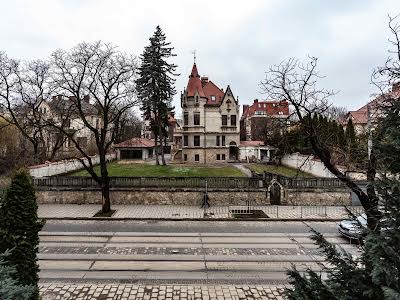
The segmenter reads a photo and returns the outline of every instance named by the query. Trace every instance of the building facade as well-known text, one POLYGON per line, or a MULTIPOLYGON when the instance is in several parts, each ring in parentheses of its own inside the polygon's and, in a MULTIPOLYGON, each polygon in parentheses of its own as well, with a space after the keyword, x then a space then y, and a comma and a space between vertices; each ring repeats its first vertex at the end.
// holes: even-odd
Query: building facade
POLYGON ((287 101, 271 101, 265 100, 259 101, 257 98, 252 105, 243 105, 243 111, 240 123, 240 139, 243 141, 261 141, 265 140, 266 134, 273 128, 285 125, 289 117, 289 105, 287 101))
POLYGON ((381 110, 390 105, 391 101, 399 101, 400 97, 400 82, 398 82, 394 84, 393 83, 391 91, 388 92, 375 98, 371 101, 357 110, 348 112, 343 120, 342 124, 345 129, 350 118, 351 119, 356 133, 358 135, 366 135, 368 132, 369 120, 372 129, 377 125, 378 121, 384 114, 381 110))
POLYGON ((184 163, 190 163, 213 164, 239 160, 239 154, 240 133, 239 124, 239 104, 228 85, 225 92, 206 77, 200 77, 196 64, 194 64, 188 82, 187 87, 181 94, 181 104, 183 116, 182 129, 175 132, 174 137, 174 147, 172 153, 172 159, 175 161, 180 161, 184 163))
MULTIPOLYGON (((65 131, 73 135, 79 146, 91 155, 95 155, 96 151, 95 140, 93 132, 86 126, 77 111, 76 105, 73 97, 54 96, 51 100, 42 100, 39 106, 38 110, 43 120, 50 120, 58 126, 62 127, 65 131)), ((78 153, 74 144, 71 140, 60 134, 59 131, 50 127, 46 127, 43 131, 43 135, 46 152, 49 154, 59 142, 61 145, 57 149, 57 158, 68 157, 78 153)), ((85 96, 81 102, 82 110, 87 121, 94 128, 99 129, 102 125, 102 120, 95 105, 91 103, 89 97, 85 96)))

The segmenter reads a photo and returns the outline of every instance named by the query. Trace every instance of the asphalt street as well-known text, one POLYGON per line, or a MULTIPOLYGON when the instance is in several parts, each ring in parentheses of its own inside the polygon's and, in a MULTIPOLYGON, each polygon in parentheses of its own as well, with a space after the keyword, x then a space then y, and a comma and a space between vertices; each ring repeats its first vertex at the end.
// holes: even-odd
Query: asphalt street
POLYGON ((155 284, 287 284, 286 271, 294 264, 301 272, 310 268, 324 275, 326 264, 317 247, 310 238, 310 227, 324 234, 328 240, 354 255, 358 253, 357 246, 338 235, 335 222, 266 222, 164 221, 48 221, 40 235, 40 245, 39 264, 41 269, 40 276, 42 282, 106 282, 155 284))
POLYGON ((309 233, 311 227, 322 233, 337 233, 336 222, 310 222, 272 221, 256 222, 258 221, 164 221, 86 221, 52 221, 48 220, 44 226, 43 231, 50 232, 54 231, 59 232, 140 232, 191 233, 204 232, 227 233, 309 233))

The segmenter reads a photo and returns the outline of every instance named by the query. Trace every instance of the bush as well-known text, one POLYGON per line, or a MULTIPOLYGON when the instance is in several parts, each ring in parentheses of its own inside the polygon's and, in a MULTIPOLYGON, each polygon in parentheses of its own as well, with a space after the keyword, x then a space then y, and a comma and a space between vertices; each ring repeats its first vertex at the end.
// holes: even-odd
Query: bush
POLYGON ((0 299, 13 299, 28 300, 33 294, 34 290, 34 286, 28 286, 20 285, 15 278, 17 272, 15 268, 6 264, 5 259, 10 255, 11 251, 7 251, 4 253, 0 254, 0 299))
POLYGON ((39 294, 37 285, 39 268, 37 262, 37 256, 39 240, 38 233, 41 229, 43 225, 38 219, 37 212, 37 206, 35 192, 29 174, 24 170, 19 170, 13 177, 10 186, 6 191, 5 197, 0 204, 0 253, 4 253, 9 249, 13 249, 10 255, 5 258, 5 262, 9 265, 16 269, 16 273, 12 276, 21 286, 33 286, 34 290, 30 299, 39 299, 39 294))

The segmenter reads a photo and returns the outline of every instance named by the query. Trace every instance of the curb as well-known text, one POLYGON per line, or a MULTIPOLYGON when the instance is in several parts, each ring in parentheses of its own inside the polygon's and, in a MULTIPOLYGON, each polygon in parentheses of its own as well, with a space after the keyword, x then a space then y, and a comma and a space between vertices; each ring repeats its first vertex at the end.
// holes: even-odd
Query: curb
POLYGON ((250 218, 246 219, 224 218, 167 218, 142 218, 120 217, 44 217, 38 219, 54 221, 55 220, 60 220, 64 221, 68 220, 77 221, 202 221, 209 222, 220 221, 239 222, 246 221, 244 222, 264 221, 269 222, 267 221, 294 222, 337 222, 343 220, 343 218, 250 218))

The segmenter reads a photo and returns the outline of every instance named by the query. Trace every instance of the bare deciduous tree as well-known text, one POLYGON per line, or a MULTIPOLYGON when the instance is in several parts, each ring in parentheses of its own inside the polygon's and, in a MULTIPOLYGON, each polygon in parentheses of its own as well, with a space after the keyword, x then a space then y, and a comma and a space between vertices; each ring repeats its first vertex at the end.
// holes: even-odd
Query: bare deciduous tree
POLYGON ((50 67, 48 63, 44 61, 38 60, 26 63, 22 63, 16 60, 8 58, 5 53, 0 53, 0 103, 5 113, 3 116, 8 122, 16 126, 24 137, 32 144, 35 163, 44 161, 46 157, 46 150, 44 133, 45 123, 45 115, 40 111, 42 102, 51 95, 50 78, 50 67))
MULTIPOLYGON (((311 56, 305 64, 293 58, 271 67, 266 73, 266 77, 261 83, 261 87, 271 100, 286 100, 292 105, 299 122, 304 127, 305 137, 309 142, 315 155, 322 161, 326 168, 340 180, 357 195, 367 214, 368 220, 368 225, 372 230, 377 227, 380 214, 378 210, 378 200, 373 189, 373 185, 370 185, 367 193, 362 190, 354 181, 338 169, 334 162, 332 155, 333 151, 325 141, 321 139, 321 135, 318 128, 312 120, 314 116, 324 114, 329 108, 329 99, 336 93, 319 87, 317 83, 321 77, 317 69, 317 58, 311 56)), ((373 182, 375 178, 376 162, 375 157, 371 155, 368 171, 368 181, 373 182)))
POLYGON ((103 200, 102 207, 102 212, 107 213, 111 211, 110 196, 110 181, 107 168, 107 160, 106 156, 119 133, 121 117, 132 107, 136 104, 135 97, 135 80, 137 64, 134 57, 121 53, 113 45, 100 42, 93 43, 81 43, 69 51, 59 50, 53 53, 51 61, 53 84, 56 88, 58 94, 65 96, 72 101, 83 127, 90 131, 94 138, 97 152, 100 160, 100 174, 96 173, 92 159, 88 154, 85 148, 81 146, 74 133, 60 126, 59 122, 55 122, 49 125, 57 129, 66 136, 74 145, 82 157, 76 157, 91 176, 101 187, 103 200), (97 110, 101 122, 96 124, 86 116, 85 108, 89 100, 97 110))

